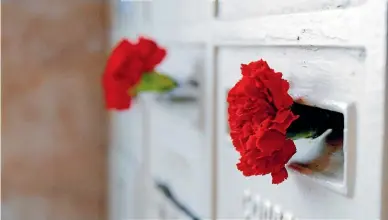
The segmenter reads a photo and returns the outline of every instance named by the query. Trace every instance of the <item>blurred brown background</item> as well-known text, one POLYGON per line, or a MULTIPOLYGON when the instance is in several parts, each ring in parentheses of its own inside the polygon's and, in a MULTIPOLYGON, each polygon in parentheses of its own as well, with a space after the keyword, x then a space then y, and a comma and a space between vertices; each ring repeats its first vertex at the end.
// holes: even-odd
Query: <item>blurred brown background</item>
POLYGON ((108 43, 109 26, 107 1, 99 0, 18 0, 1 2, 2 16, 2 166, 2 220, 98 220, 106 219, 106 195, 107 181, 106 177, 107 153, 107 145, 106 112, 103 107, 100 82, 100 76, 103 70, 108 43))

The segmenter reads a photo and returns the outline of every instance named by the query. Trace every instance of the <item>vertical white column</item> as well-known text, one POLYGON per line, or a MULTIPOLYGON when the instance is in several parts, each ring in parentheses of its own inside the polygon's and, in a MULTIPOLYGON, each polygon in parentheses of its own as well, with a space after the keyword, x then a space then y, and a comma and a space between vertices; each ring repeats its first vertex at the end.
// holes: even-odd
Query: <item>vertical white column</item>
POLYGON ((148 207, 150 203, 151 205, 152 199, 152 191, 153 184, 151 172, 151 138, 153 138, 146 134, 150 134, 151 128, 150 129, 151 113, 149 107, 149 102, 153 98, 152 94, 142 94, 139 98, 142 110, 141 114, 143 131, 142 132, 142 149, 141 180, 141 190, 136 192, 135 198, 140 200, 137 208, 140 212, 138 217, 144 218, 148 218, 153 216, 148 216, 148 207))

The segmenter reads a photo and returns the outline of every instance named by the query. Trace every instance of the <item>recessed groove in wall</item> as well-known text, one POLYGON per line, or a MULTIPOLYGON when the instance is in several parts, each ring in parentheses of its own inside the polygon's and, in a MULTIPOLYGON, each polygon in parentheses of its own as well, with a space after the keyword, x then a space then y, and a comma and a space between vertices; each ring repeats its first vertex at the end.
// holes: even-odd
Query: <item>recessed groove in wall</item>
POLYGON ((250 17, 281 14, 288 14, 308 12, 328 10, 341 9, 345 9, 351 7, 357 6, 363 4, 367 0, 317 0, 313 1, 307 0, 288 0, 290 1, 278 0, 269 1, 261 0, 217 0, 217 5, 215 6, 217 13, 216 15, 219 19, 228 20, 238 19, 250 17))
POLYGON ((213 5, 212 4, 213 8, 213 13, 214 17, 218 17, 219 15, 220 0, 214 0, 212 1, 213 5))

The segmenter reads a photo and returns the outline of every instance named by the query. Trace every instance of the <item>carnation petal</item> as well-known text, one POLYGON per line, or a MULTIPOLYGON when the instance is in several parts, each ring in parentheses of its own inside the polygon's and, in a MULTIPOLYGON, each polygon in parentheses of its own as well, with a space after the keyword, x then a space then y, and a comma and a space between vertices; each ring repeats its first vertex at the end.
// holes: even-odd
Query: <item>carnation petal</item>
POLYGON ((296 152, 297 150, 294 142, 290 139, 286 139, 284 145, 283 151, 282 152, 282 156, 283 160, 282 163, 284 164, 288 163, 288 162, 296 152))
POLYGON ((279 111, 272 122, 271 129, 274 129, 282 133, 282 134, 286 134, 287 129, 288 129, 292 122, 296 120, 298 117, 293 114, 291 110, 287 109, 286 109, 279 111))
POLYGON ((127 61, 129 56, 131 56, 135 48, 134 44, 127 40, 128 39, 122 39, 113 50, 110 55, 108 59, 104 73, 105 76, 108 76, 113 77, 120 69, 123 64, 127 61))
POLYGON ((165 49, 158 46, 154 40, 143 37, 140 37, 138 42, 136 45, 139 55, 143 62, 143 68, 142 72, 149 72, 153 70, 154 70, 155 66, 161 62, 165 57, 167 53, 165 49))
POLYGON ((282 149, 284 145, 286 137, 286 136, 275 130, 262 130, 262 132, 259 137, 257 141, 257 147, 265 156, 269 156, 273 154, 275 152, 282 149))
POLYGON ((279 184, 281 183, 288 178, 288 173, 285 167, 283 167, 279 172, 271 173, 272 179, 272 184, 279 184))

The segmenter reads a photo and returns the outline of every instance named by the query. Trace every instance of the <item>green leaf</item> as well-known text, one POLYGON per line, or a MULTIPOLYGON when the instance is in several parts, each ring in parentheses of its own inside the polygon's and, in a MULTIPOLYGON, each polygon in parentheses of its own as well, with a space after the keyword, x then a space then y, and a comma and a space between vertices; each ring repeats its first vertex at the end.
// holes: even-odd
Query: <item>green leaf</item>
POLYGON ((301 131, 303 132, 291 133, 287 133, 287 138, 289 138, 293 140, 301 139, 302 138, 310 138, 314 137, 314 136, 316 133, 316 131, 301 131))
POLYGON ((137 95, 138 93, 147 92, 155 92, 160 93, 167 92, 177 87, 178 85, 176 81, 172 78, 164 74, 163 74, 156 72, 149 72, 151 73, 147 73, 143 74, 142 78, 138 84, 130 91, 131 95, 137 95))

